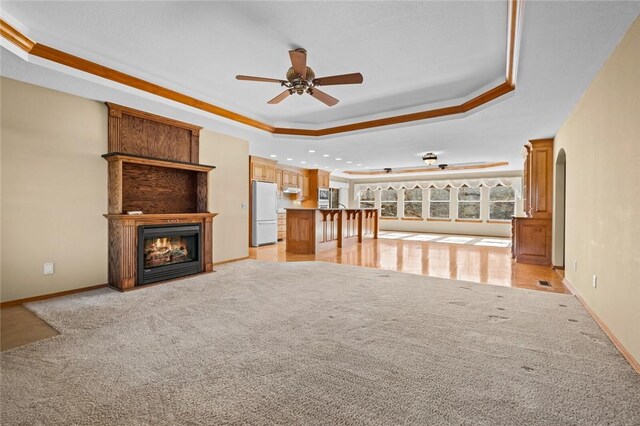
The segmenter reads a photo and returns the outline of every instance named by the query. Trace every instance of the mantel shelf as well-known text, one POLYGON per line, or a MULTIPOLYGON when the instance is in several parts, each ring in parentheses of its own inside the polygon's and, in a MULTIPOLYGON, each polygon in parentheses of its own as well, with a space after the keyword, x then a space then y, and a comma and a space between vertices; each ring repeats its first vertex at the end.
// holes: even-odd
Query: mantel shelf
POLYGON ((201 218, 212 218, 218 215, 218 213, 202 212, 204 213, 180 213, 158 214, 104 214, 103 216, 109 219, 138 219, 142 220, 151 219, 156 219, 160 220, 169 219, 201 218))
POLYGON ((158 159, 160 158, 149 157, 138 155, 134 155, 116 152, 101 155, 104 159, 110 162, 118 162, 140 164, 144 165, 187 170, 202 172, 208 172, 216 168, 214 166, 177 161, 158 159))

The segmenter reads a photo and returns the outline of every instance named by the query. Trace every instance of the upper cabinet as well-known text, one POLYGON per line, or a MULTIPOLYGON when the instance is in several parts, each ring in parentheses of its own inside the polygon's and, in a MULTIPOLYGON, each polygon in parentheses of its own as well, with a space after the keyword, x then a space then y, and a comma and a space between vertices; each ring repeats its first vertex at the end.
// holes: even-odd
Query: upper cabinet
POLYGON ((302 187, 301 198, 302 200, 306 200, 310 198, 310 184, 309 175, 310 174, 306 173, 302 175, 302 187))
POLYGON ((279 165, 276 161, 260 157, 250 156, 250 180, 255 180, 276 183, 279 192, 289 188, 299 188, 300 192, 295 194, 296 200, 305 202, 304 206, 315 207, 317 204, 317 197, 318 189, 328 189, 330 185, 330 172, 316 169, 312 170, 283 165, 279 165))
POLYGON ((258 157, 250 156, 250 180, 255 180, 269 182, 276 182, 276 161, 266 159, 258 157))
POLYGON ((320 170, 318 170, 318 188, 327 189, 330 187, 330 174, 331 173, 320 170))

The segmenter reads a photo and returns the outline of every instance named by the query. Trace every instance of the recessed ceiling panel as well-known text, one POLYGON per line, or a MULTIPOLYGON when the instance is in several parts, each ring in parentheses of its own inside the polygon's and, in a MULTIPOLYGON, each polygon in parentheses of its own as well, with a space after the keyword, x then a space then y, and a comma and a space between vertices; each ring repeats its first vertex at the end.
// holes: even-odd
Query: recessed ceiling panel
POLYGON ((154 82, 270 123, 317 125, 369 116, 463 97, 504 76, 505 68, 508 3, 502 0, 482 2, 403 2, 400 8, 396 2, 3 2, 3 9, 27 26, 29 36, 50 46, 154 82), (290 97, 276 106, 266 102, 282 91, 278 84, 237 81, 234 75, 245 74, 283 79, 290 64, 288 50, 299 47, 308 49, 308 64, 319 77, 360 71, 364 76, 364 84, 326 87, 325 91, 341 102, 330 108, 307 95, 290 97))

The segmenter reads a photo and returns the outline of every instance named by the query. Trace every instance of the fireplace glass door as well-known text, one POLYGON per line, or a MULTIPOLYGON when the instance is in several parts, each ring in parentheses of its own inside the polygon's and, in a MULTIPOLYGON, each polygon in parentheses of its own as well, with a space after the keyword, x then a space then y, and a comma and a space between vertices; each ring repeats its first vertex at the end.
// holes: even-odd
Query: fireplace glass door
POLYGON ((138 285, 201 272, 200 251, 200 224, 185 224, 187 225, 155 226, 139 226, 138 285))

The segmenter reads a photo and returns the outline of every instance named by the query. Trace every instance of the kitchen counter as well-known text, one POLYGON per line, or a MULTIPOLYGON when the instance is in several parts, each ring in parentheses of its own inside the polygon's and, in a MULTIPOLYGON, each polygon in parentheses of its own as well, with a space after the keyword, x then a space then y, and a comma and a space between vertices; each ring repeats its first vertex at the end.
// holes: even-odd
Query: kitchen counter
POLYGON ((302 207, 286 207, 288 208, 284 208, 284 210, 326 210, 345 211, 349 210, 368 211, 377 210, 379 209, 371 208, 357 208, 353 209, 345 208, 314 208, 306 207, 308 208, 302 207))
POLYGON ((352 244, 361 243, 364 238, 378 238, 379 210, 372 208, 361 209, 361 208, 354 209, 296 208, 286 208, 286 252, 301 254, 314 254, 321 251, 333 248, 341 248, 352 244))

